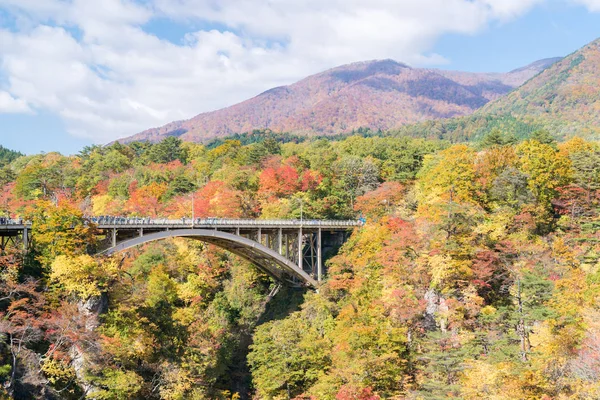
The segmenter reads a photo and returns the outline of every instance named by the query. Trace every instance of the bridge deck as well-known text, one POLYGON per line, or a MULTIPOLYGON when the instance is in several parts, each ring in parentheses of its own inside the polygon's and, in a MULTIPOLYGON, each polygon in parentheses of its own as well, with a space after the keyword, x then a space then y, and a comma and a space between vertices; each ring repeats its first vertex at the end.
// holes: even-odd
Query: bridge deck
POLYGON ((24 230, 26 228, 30 228, 30 224, 16 223, 6 223, 4 224, 0 224, 0 235, 4 234, 8 234, 14 232, 20 232, 24 230))
MULTIPOLYGON (((108 217, 87 217, 86 221, 97 226, 104 237, 100 244, 108 246, 102 253, 109 254, 138 246, 142 244, 171 237, 189 237, 216 245, 254 263, 275 278, 282 281, 302 282, 316 288, 322 280, 323 272, 323 252, 340 246, 353 228, 362 226, 364 222, 353 220, 268 220, 201 218, 163 219, 108 217)), ((24 250, 28 250, 31 233, 31 224, 25 221, 0 218, 0 251, 4 251, 9 243, 17 244, 20 240, 24 250)))
MULTIPOLYGON (((364 225, 361 221, 349 220, 281 220, 221 219, 211 218, 197 219, 193 220, 188 218, 175 220, 167 219, 118 218, 90 218, 89 221, 94 223, 101 229, 138 229, 143 228, 168 229, 204 229, 227 228, 234 229, 238 228, 243 229, 255 229, 259 228, 268 229, 277 229, 282 228, 297 229, 301 227, 305 229, 320 228, 334 230, 345 230, 364 225)), ((29 227, 32 225, 25 222, 13 220, 8 220, 4 221, 0 221, 0 231, 19 231, 29 227)))

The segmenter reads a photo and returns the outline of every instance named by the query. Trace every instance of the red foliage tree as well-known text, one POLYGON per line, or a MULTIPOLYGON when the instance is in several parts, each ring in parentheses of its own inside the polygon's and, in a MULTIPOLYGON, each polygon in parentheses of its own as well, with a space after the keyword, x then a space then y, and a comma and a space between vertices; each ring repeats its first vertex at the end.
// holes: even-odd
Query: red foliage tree
POLYGON ((0 191, 0 216, 15 216, 15 211, 23 208, 34 203, 34 200, 25 200, 19 197, 15 193, 15 189, 16 183, 12 182, 4 186, 0 191))
POLYGON ((380 396, 373 392, 373 389, 369 387, 363 388, 356 388, 348 385, 344 385, 339 391, 336 395, 336 400, 379 400, 380 396))
POLYGON ((385 182, 375 190, 367 193, 357 198, 354 209, 360 212, 366 216, 372 218, 380 217, 388 213, 392 212, 394 208, 398 205, 403 198, 405 191, 405 187, 401 184, 397 182, 385 182))
POLYGON ((165 183, 159 184, 154 182, 149 185, 137 188, 135 183, 130 186, 130 197, 127 203, 128 210, 140 216, 158 217, 162 214, 165 208, 163 200, 168 188, 165 183))
POLYGON ((266 198, 282 197, 291 195, 300 190, 301 185, 297 171, 292 167, 288 165, 281 165, 277 167, 269 167, 263 170, 259 178, 259 195, 266 198))
POLYGON ((195 216, 200 217, 240 218, 242 215, 242 200, 241 202, 242 193, 229 187, 226 183, 219 181, 211 181, 206 185, 194 194, 194 202, 195 216))
POLYGON ((302 173, 301 178, 300 187, 301 185, 301 190, 305 192, 308 191, 314 190, 318 187, 322 180, 322 176, 316 171, 310 170, 306 170, 302 173))
POLYGON ((595 190, 586 191, 586 190, 575 185, 569 185, 557 189, 558 197, 551 202, 556 212, 562 215, 568 215, 574 218, 582 216, 593 216, 597 214, 598 205, 600 202, 600 195, 599 191, 595 190))

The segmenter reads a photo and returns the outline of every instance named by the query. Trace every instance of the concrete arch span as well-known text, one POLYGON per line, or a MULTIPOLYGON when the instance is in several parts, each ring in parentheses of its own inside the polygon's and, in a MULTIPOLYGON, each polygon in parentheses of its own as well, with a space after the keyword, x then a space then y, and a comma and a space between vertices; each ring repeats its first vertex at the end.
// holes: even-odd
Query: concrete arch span
POLYGON ((295 278, 309 286, 318 288, 318 282, 294 263, 275 251, 255 241, 245 237, 215 230, 193 229, 178 229, 153 233, 127 240, 100 253, 110 255, 150 242, 171 238, 181 237, 194 239, 218 246, 251 262, 279 281, 286 281, 286 275, 295 278))

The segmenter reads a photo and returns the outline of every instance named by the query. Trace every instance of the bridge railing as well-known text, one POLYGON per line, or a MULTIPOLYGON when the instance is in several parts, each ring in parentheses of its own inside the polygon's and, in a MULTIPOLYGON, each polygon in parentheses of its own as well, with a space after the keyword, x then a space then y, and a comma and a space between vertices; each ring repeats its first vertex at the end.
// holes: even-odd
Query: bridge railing
POLYGON ((173 219, 130 218, 120 217, 92 217, 88 219, 94 223, 100 225, 113 225, 126 226, 130 225, 157 226, 165 225, 174 226, 189 226, 193 225, 204 226, 222 226, 226 227, 245 226, 288 226, 292 227, 307 226, 312 226, 316 227, 323 226, 337 226, 352 227, 361 226, 365 223, 359 220, 285 220, 235 219, 207 218, 199 218, 192 220, 191 218, 173 219))
POLYGON ((2 217, 0 217, 0 225, 22 225, 27 223, 22 220, 23 219, 14 219, 2 217))
MULTIPOLYGON (((364 221, 360 220, 285 220, 281 219, 273 220, 248 219, 199 218, 192 220, 191 218, 173 219, 163 219, 114 217, 110 216, 103 216, 99 217, 86 217, 87 220, 95 224, 100 225, 135 226, 197 226, 233 227, 240 226, 253 226, 262 227, 267 226, 288 227, 356 227, 364 225, 364 221)), ((0 226, 17 226, 30 225, 30 223, 21 219, 13 219, 0 217, 0 226)))

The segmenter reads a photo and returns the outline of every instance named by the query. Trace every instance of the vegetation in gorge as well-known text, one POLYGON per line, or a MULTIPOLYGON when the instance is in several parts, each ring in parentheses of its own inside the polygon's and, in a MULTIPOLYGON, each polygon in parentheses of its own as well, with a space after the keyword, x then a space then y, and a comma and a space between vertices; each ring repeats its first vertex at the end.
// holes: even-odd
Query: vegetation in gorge
POLYGON ((87 148, 71 158, 54 153, 12 158, 0 170, 0 209, 3 214, 32 220, 35 240, 28 255, 10 246, 0 258, 0 398, 186 399, 245 398, 270 399, 539 399, 596 398, 600 396, 599 308, 600 274, 600 145, 577 138, 558 144, 545 132, 534 132, 520 139, 497 129, 474 145, 411 138, 350 136, 341 140, 278 141, 276 135, 248 139, 247 145, 231 139, 206 147, 169 138, 158 144, 137 143, 87 148), (338 255, 327 261, 328 279, 318 293, 283 290, 270 299, 273 282, 248 264, 214 247, 183 240, 166 241, 111 258, 92 257, 88 254, 103 239, 85 219, 85 215, 122 215, 179 218, 191 215, 192 200, 197 217, 298 218, 302 207, 305 218, 367 218, 367 225, 355 231, 338 255))

